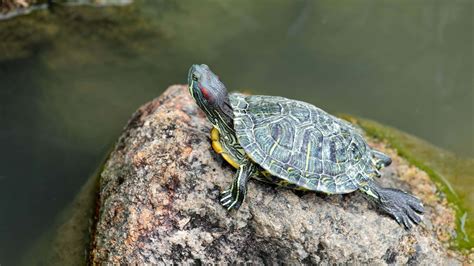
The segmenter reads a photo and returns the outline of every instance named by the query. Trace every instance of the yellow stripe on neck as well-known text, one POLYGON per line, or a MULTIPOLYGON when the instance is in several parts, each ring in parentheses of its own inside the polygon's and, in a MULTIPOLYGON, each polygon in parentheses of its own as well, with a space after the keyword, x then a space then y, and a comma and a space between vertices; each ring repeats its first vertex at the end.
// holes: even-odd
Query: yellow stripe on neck
POLYGON ((233 166, 233 167, 238 169, 241 166, 226 152, 225 152, 220 142, 220 134, 217 128, 213 127, 211 130, 211 135, 212 147, 214 151, 221 155, 224 159, 226 161, 233 166))

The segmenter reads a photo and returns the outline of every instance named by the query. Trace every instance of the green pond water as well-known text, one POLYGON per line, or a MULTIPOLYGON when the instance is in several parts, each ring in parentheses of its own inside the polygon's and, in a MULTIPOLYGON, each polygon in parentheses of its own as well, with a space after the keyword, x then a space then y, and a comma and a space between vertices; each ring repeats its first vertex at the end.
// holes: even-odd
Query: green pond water
MULTIPOLYGON (((3 151, 0 155, 0 265, 17 264, 38 238, 52 227, 56 217, 72 200, 116 140, 128 118, 137 107, 155 97, 171 84, 185 83, 189 66, 194 63, 205 63, 211 66, 231 90, 248 90, 256 94, 280 95, 306 101, 334 113, 347 113, 372 119, 417 136, 449 152, 440 150, 428 155, 422 148, 411 160, 420 160, 451 188, 456 202, 461 204, 459 216, 465 215, 465 225, 472 225, 474 198, 474 147, 473 20, 474 1, 467 0, 382 1, 378 0, 340 1, 267 0, 225 1, 212 0, 194 1, 147 0, 124 6, 104 7, 54 5, 52 9, 35 11, 31 14, 0 22, 0 146, 3 151)), ((472 247, 473 229, 467 226, 460 232, 458 244, 463 247, 472 247)))

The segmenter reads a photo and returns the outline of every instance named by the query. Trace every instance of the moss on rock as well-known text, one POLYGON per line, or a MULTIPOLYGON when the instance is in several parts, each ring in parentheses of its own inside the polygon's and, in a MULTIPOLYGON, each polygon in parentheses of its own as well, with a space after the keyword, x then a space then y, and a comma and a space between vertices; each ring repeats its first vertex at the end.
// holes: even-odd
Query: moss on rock
MULTIPOLYGON (((372 138, 382 140, 395 150, 396 154, 406 159, 409 163, 426 172, 437 185, 442 195, 438 194, 436 195, 444 198, 456 212, 456 233, 451 240, 454 247, 465 250, 465 252, 473 252, 474 244, 474 199, 471 194, 474 189, 474 159, 466 159, 460 158, 449 152, 436 147, 429 143, 412 135, 406 133, 396 129, 370 120, 347 115, 341 115, 341 117, 353 123, 358 125, 372 138)), ((437 219, 444 219, 444 217, 440 217, 437 219)))

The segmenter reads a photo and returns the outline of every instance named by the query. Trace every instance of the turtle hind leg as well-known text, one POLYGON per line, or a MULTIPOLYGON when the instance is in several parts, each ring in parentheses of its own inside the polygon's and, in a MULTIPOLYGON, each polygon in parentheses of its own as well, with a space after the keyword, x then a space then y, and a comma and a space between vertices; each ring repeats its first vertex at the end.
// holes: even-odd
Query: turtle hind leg
POLYGON ((229 210, 232 209, 239 209, 246 195, 247 189, 247 183, 249 179, 252 175, 256 174, 257 168, 253 162, 247 161, 241 164, 238 169, 237 173, 230 188, 222 192, 220 202, 223 206, 229 210))
POLYGON ((376 168, 380 170, 381 168, 389 166, 392 162, 391 158, 387 155, 381 152, 376 150, 372 150, 372 154, 375 161, 376 168))
POLYGON ((419 215, 425 211, 422 203, 419 199, 412 195, 400 190, 391 188, 385 188, 381 187, 373 181, 369 181, 368 185, 359 189, 371 197, 381 210, 393 217, 399 224, 410 230, 413 224, 418 224, 422 221, 419 215))

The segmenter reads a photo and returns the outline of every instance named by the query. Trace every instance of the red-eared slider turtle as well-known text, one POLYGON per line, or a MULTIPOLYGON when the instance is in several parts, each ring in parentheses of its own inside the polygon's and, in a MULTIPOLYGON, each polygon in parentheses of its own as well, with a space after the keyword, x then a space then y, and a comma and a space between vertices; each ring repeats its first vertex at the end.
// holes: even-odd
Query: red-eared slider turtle
POLYGON ((386 155, 369 147, 358 129, 354 128, 351 124, 331 115, 308 103, 275 96, 250 96, 239 94, 228 94, 226 88, 216 75, 205 65, 193 65, 190 69, 188 77, 190 93, 213 125, 211 133, 212 145, 216 152, 238 170, 230 188, 222 192, 221 204, 228 209, 238 209, 243 201, 247 191, 247 183, 250 177, 284 186, 333 194, 349 193, 358 190, 362 191, 383 210, 408 229, 414 224, 418 224, 422 219, 418 216, 425 210, 419 199, 400 190, 380 187, 373 179, 380 176, 379 170, 391 163, 391 159, 386 155))

